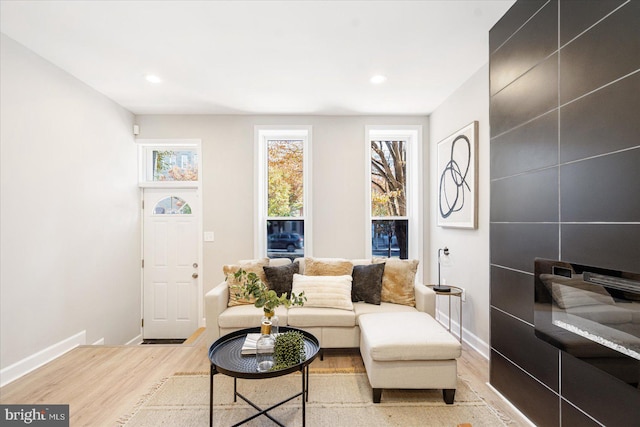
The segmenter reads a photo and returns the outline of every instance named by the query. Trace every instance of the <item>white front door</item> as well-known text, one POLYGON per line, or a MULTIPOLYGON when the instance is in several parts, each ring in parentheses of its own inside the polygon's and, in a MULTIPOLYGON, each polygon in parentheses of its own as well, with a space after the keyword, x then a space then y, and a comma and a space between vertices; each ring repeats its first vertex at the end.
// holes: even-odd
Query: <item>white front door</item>
POLYGON ((143 296, 143 339, 170 339, 187 338, 198 329, 198 297, 200 264, 198 245, 199 227, 198 194, 196 189, 144 189, 143 296))

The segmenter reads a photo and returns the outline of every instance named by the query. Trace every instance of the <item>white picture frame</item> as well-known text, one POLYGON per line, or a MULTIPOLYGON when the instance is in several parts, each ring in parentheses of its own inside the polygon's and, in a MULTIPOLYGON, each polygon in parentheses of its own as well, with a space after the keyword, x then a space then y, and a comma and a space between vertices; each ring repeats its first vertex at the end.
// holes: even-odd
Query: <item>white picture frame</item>
POLYGON ((473 122, 452 134, 437 144, 437 180, 438 184, 437 193, 437 226, 456 228, 477 229, 477 148, 478 120, 473 122))

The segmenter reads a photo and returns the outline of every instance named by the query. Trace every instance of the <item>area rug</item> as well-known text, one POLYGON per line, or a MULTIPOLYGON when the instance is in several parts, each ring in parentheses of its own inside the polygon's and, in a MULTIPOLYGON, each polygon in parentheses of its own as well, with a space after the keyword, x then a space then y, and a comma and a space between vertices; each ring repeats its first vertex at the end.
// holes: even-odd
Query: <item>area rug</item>
MULTIPOLYGON (((309 381, 309 400, 306 407, 306 426, 408 426, 453 426, 468 423, 474 427, 487 426, 505 426, 500 413, 488 406, 466 382, 459 378, 454 405, 447 405, 442 401, 442 390, 383 390, 381 403, 372 404, 372 392, 366 374, 312 374, 309 381)), ((163 381, 138 403, 129 415, 122 418, 119 424, 129 427, 140 426, 209 426, 209 376, 201 374, 182 374, 173 376, 163 381)), ((266 407, 299 392, 301 388, 301 378, 298 373, 286 376, 264 380, 238 380, 238 391, 261 407, 266 407)), ((214 426, 230 426, 257 412, 240 399, 233 403, 233 379, 219 373, 214 380, 214 426)), ((269 413, 286 426, 302 426, 301 398, 299 397, 274 410, 269 413)), ((244 425, 251 426, 271 426, 276 425, 265 417, 261 416, 244 425)))

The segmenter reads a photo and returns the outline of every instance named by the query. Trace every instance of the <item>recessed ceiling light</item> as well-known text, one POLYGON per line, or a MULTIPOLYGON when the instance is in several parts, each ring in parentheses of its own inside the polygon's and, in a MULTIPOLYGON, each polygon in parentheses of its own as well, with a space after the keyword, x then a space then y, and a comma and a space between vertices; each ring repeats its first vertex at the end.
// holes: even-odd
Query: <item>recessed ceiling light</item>
POLYGON ((380 75, 373 75, 375 76, 371 77, 370 82, 374 84, 380 84, 386 81, 387 80, 386 76, 380 75))
POLYGON ((156 75, 152 75, 150 74, 145 76, 146 80, 151 83, 161 83, 162 81, 162 79, 156 75))

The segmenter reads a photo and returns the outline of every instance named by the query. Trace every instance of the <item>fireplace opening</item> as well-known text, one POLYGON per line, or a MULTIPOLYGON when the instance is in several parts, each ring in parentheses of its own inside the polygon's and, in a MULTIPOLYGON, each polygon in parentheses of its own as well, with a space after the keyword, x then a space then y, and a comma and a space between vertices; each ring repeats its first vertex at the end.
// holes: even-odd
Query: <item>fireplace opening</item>
POLYGON ((562 261, 536 258, 535 263, 535 300, 534 311, 535 333, 537 337, 578 358, 637 388, 640 383, 640 274, 629 272, 612 270, 562 261))

